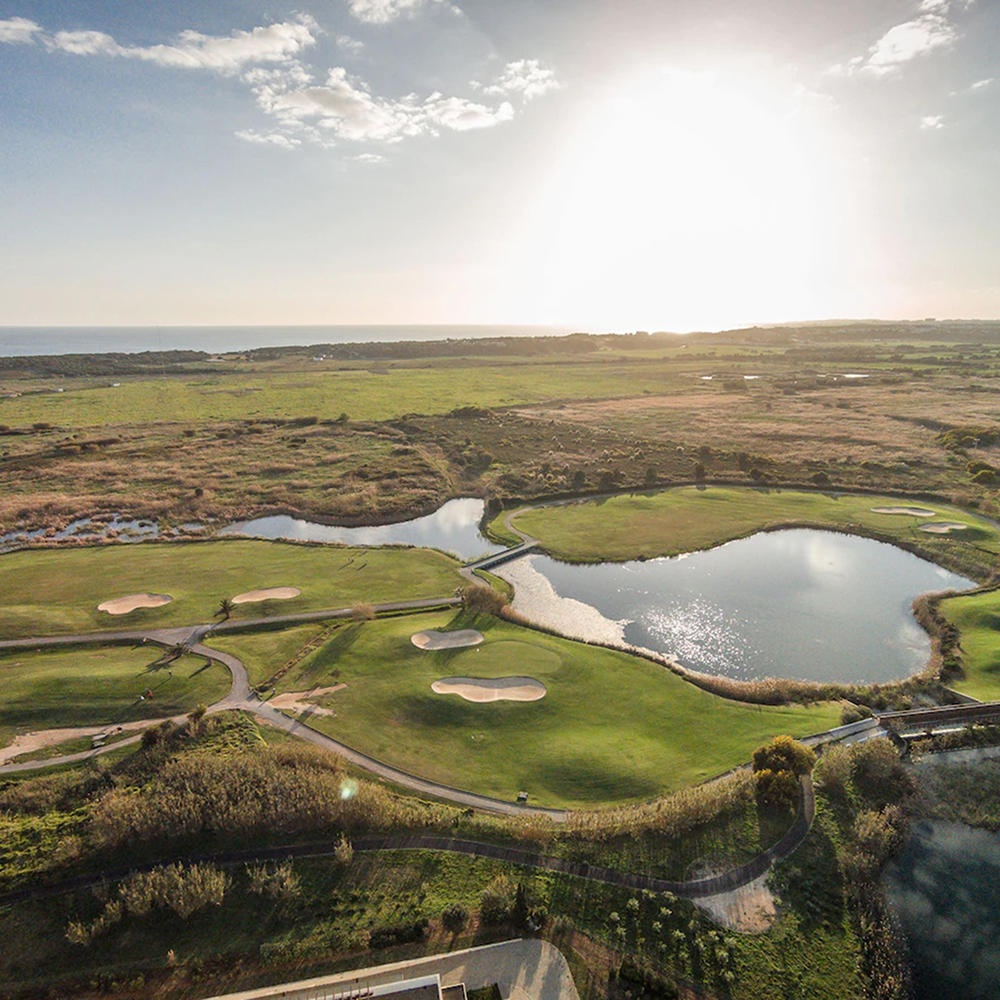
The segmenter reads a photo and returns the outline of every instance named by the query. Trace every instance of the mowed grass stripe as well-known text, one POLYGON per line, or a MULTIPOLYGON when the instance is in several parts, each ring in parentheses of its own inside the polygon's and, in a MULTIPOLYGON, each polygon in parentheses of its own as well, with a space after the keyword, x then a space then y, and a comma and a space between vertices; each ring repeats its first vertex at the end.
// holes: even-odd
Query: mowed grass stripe
POLYGON ((208 664, 203 657, 185 656, 167 665, 151 669, 163 651, 156 647, 137 648, 110 647, 98 649, 23 651, 0 654, 0 744, 7 745, 17 733, 57 728, 101 725, 177 715, 223 698, 231 686, 229 671, 216 663, 208 664), (149 690, 153 695, 138 699, 149 690))
MULTIPOLYGON (((532 803, 556 807, 589 806, 647 799, 704 780, 748 760, 754 748, 778 733, 805 734, 830 728, 840 721, 838 704, 765 708, 725 701, 691 686, 661 666, 621 653, 554 637, 495 619, 437 613, 344 626, 333 638, 284 677, 278 690, 301 691, 343 683, 347 686, 318 700, 336 715, 311 714, 308 724, 370 755, 422 777, 509 800, 525 789, 532 803), (434 695, 430 685, 438 678, 461 675, 491 678, 513 675, 530 675, 545 684, 549 693, 537 702, 474 704, 453 695, 434 695), (478 648, 429 652, 415 648, 409 639, 415 630, 478 627, 487 638, 478 648)), ((228 637, 227 648, 254 661, 267 641, 261 636, 228 637)))
POLYGON ((391 548, 365 550, 247 540, 113 545, 72 549, 24 550, 0 556, 0 638, 186 625, 212 621, 221 600, 253 589, 286 586, 300 587, 302 594, 295 599, 238 605, 233 611, 233 619, 350 606, 358 602, 379 603, 400 600, 450 596, 463 579, 456 571, 457 561, 435 550, 391 548), (98 605, 108 599, 143 592, 172 595, 171 604, 115 616, 97 610, 98 605))

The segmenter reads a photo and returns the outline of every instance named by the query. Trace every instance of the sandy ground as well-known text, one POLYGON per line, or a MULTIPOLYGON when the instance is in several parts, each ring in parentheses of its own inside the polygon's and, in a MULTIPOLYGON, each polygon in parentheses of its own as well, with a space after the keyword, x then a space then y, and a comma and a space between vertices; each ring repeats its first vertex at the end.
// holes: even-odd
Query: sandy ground
POLYGON ((414 645, 422 649, 433 650, 468 647, 478 645, 484 641, 484 637, 479 631, 469 629, 446 632, 430 630, 418 632, 412 635, 411 640, 414 645))
POLYGON ((268 600, 286 600, 294 598, 301 594, 301 589, 293 587, 280 587, 274 588, 250 591, 238 595, 232 598, 232 604, 236 605, 250 603, 262 602, 268 600))
POLYGON ((732 891, 695 900, 696 905, 711 916, 715 922, 733 931, 750 934, 760 934, 768 930, 776 917, 775 900, 766 883, 767 873, 749 883, 732 891))
POLYGON ((274 708, 291 710, 299 714, 308 711, 312 714, 324 716, 336 716, 333 710, 318 706, 308 699, 316 699, 345 688, 346 684, 342 683, 331 687, 317 688, 310 691, 294 692, 288 692, 269 699, 268 703, 274 708))
POLYGON ((937 534, 949 534, 953 532, 966 530, 968 526, 958 522, 937 522, 919 526, 921 531, 937 534))
POLYGON ((547 692, 545 685, 531 677, 516 676, 494 679, 483 679, 463 677, 444 678, 433 683, 432 690, 438 694, 457 694, 465 700, 478 703, 485 703, 505 700, 512 701, 535 701, 544 697, 547 692))
POLYGON ((167 720, 161 719, 144 719, 111 726, 96 726, 53 729, 27 733, 16 736, 12 743, 0 749, 0 765, 5 764, 16 757, 82 737, 94 736, 115 731, 135 731, 155 726, 167 720))
POLYGON ((871 508, 872 512, 884 514, 901 515, 907 515, 921 517, 930 517, 935 516, 935 512, 924 508, 908 507, 878 507, 871 508))
POLYGON ((123 615, 140 608, 155 608, 171 603, 173 599, 170 595, 142 593, 129 595, 105 601, 98 606, 98 610, 114 615, 123 615))

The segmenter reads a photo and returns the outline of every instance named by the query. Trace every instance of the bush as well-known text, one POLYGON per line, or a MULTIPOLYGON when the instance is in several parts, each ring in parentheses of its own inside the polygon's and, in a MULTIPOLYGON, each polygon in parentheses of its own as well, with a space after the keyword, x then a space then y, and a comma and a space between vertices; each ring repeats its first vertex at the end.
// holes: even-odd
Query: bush
POLYGON ((785 770, 773 771, 766 768, 755 772, 755 778, 758 797, 763 804, 777 808, 792 808, 796 801, 799 788, 799 784, 795 776, 791 771, 785 770))
POLYGON ((494 926, 505 923, 510 919, 514 902, 514 893, 515 889, 510 879, 505 875, 498 875, 490 884, 482 894, 480 902, 480 917, 483 924, 494 926))
POLYGON ((852 757, 848 747, 832 745, 825 748, 817 763, 814 773, 814 778, 827 794, 833 797, 843 798, 847 793, 852 771, 852 757))
POLYGON ((463 929, 466 925, 468 920, 468 911, 460 903, 451 903, 446 905, 442 912, 441 921, 443 927, 452 933, 457 933, 463 929))
POLYGON ((771 742, 754 750, 752 761, 753 771, 770 770, 775 772, 786 770, 797 776, 810 773, 816 762, 816 755, 812 750, 786 735, 778 735, 771 742))
POLYGON ((828 485, 831 481, 830 476, 824 471, 816 471, 810 478, 811 482, 817 485, 828 485))
POLYGON ((374 929, 369 935, 369 945, 373 950, 423 940, 426 934, 429 922, 425 918, 412 923, 393 925, 374 929))
POLYGON ((462 601, 463 608, 468 611, 498 616, 502 613, 508 602, 507 596, 486 585, 470 584, 462 589, 460 594, 462 601))
POLYGON ((851 746, 853 780, 856 790, 871 803, 881 806, 899 801, 913 789, 912 779, 903 766, 896 750, 888 738, 880 737, 851 746))
POLYGON ((265 865, 252 866, 248 865, 246 869, 249 880, 249 891, 255 894, 264 895, 276 900, 289 900, 299 895, 301 887, 298 877, 294 874, 291 860, 273 866, 265 865))
POLYGON ((864 705, 857 705, 852 703, 847 705, 843 708, 841 713, 840 724, 844 726, 872 717, 873 713, 869 707, 864 705))

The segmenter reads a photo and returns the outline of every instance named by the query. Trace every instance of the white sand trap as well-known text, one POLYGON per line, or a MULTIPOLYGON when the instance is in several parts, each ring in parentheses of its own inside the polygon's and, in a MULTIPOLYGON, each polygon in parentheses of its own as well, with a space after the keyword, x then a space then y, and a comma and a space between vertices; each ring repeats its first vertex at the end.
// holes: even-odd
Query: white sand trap
POLYGON ((433 630, 422 631, 412 635, 411 640, 414 645, 422 649, 433 650, 468 647, 478 645, 484 641, 484 637, 479 631, 469 629, 441 632, 433 630))
POLYGON ((516 676, 503 678, 487 679, 460 677, 445 678, 432 683, 432 690, 438 694, 457 694, 465 700, 478 703, 485 703, 505 700, 514 701, 535 701, 544 697, 547 692, 545 685, 531 677, 516 676))
POLYGON ((106 612, 112 615, 122 615, 141 608, 155 608, 171 603, 173 598, 169 595, 143 593, 129 595, 106 601, 98 606, 98 610, 106 612))
POLYGON ((342 683, 331 687, 317 688, 310 691, 294 692, 288 692, 269 699, 269 703, 272 707, 291 710, 298 714, 309 711, 316 715, 327 716, 332 716, 336 714, 333 710, 321 707, 305 699, 316 699, 335 692, 345 688, 346 684, 342 683))
POLYGON ((957 522, 936 522, 919 526, 921 531, 937 534, 948 534, 959 531, 967 530, 968 525, 957 522))
POLYGON ((294 598, 301 594, 301 589, 293 587, 279 587, 267 589, 250 591, 240 594, 233 598, 231 603, 235 605, 260 602, 271 600, 286 600, 294 598))
POLYGON ((907 507, 876 507, 871 508, 872 512, 893 515, 906 515, 920 517, 934 517, 936 512, 925 508, 907 507))

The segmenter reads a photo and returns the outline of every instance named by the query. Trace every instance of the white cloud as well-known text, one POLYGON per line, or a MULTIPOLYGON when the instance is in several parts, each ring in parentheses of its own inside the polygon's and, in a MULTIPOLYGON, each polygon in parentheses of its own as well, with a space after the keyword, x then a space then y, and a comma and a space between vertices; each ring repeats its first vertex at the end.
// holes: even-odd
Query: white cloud
POLYGON ((260 107, 290 129, 303 128, 314 121, 319 132, 354 141, 379 141, 392 143, 421 134, 437 134, 440 128, 461 131, 491 127, 511 119, 515 112, 508 101, 495 108, 459 97, 447 97, 437 92, 422 100, 414 94, 395 100, 375 97, 364 82, 350 75, 344 67, 331 69, 324 86, 289 87, 275 86, 269 80, 255 88, 260 107))
POLYGON ((428 122, 458 131, 493 127, 514 117, 514 110, 510 102, 503 102, 496 109, 458 97, 444 97, 439 94, 433 94, 422 106, 428 122))
POLYGON ((363 153, 350 158, 356 162, 375 164, 386 162, 386 157, 380 154, 370 153, 363 153))
POLYGON ((348 0, 348 5, 351 12, 357 19, 370 24, 383 24, 388 23, 404 15, 412 15, 425 6, 441 6, 458 15, 462 11, 447 0, 348 0))
MULTIPOLYGON (((274 121, 274 130, 243 129, 234 134, 243 141, 294 149, 308 143, 330 146, 339 141, 395 143, 417 135, 438 135, 444 130, 459 132, 494 127, 515 117, 510 101, 477 101, 435 92, 424 98, 413 93, 394 100, 373 95, 368 85, 341 66, 329 70, 325 82, 317 84, 309 67, 299 59, 304 49, 314 44, 321 29, 309 15, 299 15, 297 19, 220 36, 209 36, 193 31, 180 32, 174 43, 143 47, 122 45, 106 32, 87 30, 48 32, 23 18, 0 22, 0 41, 32 43, 37 38, 49 51, 84 56, 137 59, 163 67, 207 70, 227 76, 236 76, 250 88, 261 110, 274 121)), ((535 59, 508 64, 498 81, 483 91, 492 95, 518 94, 525 101, 559 85, 550 70, 543 69, 535 59)), ((414 9, 424 3, 443 3, 447 0, 351 0, 351 4, 371 16, 414 9)), ((363 44, 346 36, 333 36, 337 46, 356 54, 363 44)), ((375 162, 382 157, 373 153, 365 162, 375 162)))
POLYGON ((234 74, 247 66, 260 63, 277 63, 290 61, 306 47, 314 43, 318 25, 309 15, 301 15, 297 20, 256 27, 248 31, 237 30, 228 36, 209 36, 190 30, 181 33, 174 44, 160 44, 147 47, 123 46, 109 35, 98 31, 61 31, 39 36, 49 50, 85 56, 97 55, 138 59, 167 67, 190 69, 206 69, 228 75, 234 74))
MULTIPOLYGON (((958 37, 958 32, 948 17, 955 4, 952 0, 922 0, 917 9, 917 16, 891 28, 873 44, 865 55, 854 57, 845 64, 839 64, 831 68, 831 73, 842 75, 864 74, 879 77, 891 76, 900 72, 903 66, 918 57, 952 46, 958 37)), ((960 1, 958 5, 968 7, 973 0, 960 1)))
POLYGON ((40 26, 34 22, 21 17, 15 17, 7 20, 0 20, 0 43, 13 44, 31 44, 34 40, 34 35, 41 31, 40 26))
POLYGON ((302 140, 274 132, 261 134, 249 129, 235 132, 235 136, 249 142, 267 145, 274 145, 284 149, 293 150, 302 145, 302 140))
POLYGON ((364 50, 365 46, 361 41, 345 35, 338 35, 335 39, 336 44, 346 55, 357 56, 364 50))
POLYGON ((473 81, 471 85, 487 94, 498 95, 519 95, 524 102, 562 86, 556 78, 553 70, 542 67, 539 60, 524 59, 508 63, 500 75, 493 84, 486 86, 473 81))
POLYGON ((939 115, 921 117, 919 125, 921 129, 930 130, 940 129, 944 127, 944 118, 939 115))

